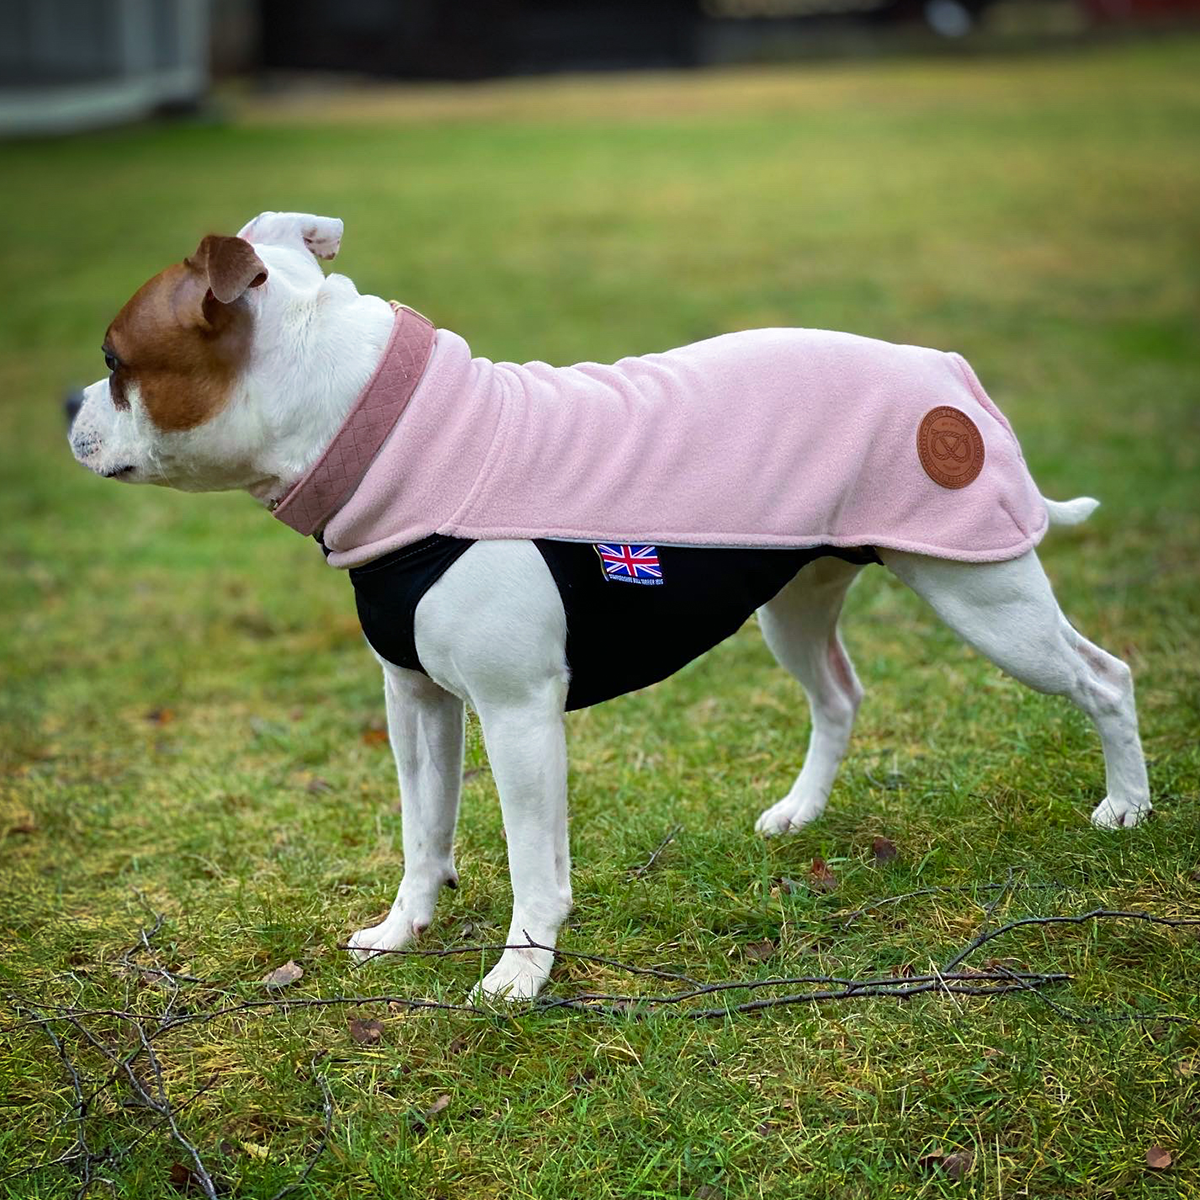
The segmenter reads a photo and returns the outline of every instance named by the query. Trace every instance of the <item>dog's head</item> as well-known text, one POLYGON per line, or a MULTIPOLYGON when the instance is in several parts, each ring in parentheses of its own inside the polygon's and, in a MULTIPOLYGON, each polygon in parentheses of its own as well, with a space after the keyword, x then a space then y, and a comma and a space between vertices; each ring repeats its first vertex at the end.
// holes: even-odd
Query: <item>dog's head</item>
POLYGON ((196 492, 251 487, 260 479, 262 450, 278 433, 270 386, 264 384, 299 307, 315 299, 326 281, 317 258, 334 258, 342 235, 342 221, 302 214, 264 212, 234 236, 207 235, 191 255, 154 276, 135 293, 108 327, 101 346, 108 374, 68 404, 70 446, 78 461, 100 475, 129 482, 153 483, 196 492))

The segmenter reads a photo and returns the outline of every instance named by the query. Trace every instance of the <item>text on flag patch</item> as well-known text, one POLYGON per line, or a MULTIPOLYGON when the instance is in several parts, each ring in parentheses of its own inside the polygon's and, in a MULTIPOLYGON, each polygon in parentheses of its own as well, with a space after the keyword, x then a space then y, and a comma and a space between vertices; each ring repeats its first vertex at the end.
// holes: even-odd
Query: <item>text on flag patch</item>
POLYGON ((606 580, 651 585, 661 585, 664 581, 657 549, 652 545, 595 544, 606 580))

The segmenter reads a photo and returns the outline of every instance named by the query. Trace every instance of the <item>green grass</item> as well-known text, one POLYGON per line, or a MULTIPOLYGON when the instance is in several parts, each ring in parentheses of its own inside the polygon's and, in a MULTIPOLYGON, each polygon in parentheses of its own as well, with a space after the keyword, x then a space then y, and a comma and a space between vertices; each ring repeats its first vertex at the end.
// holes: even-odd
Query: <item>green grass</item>
MULTIPOLYGON (((356 971, 335 945, 385 909, 401 873, 395 783, 387 748, 362 735, 382 721, 381 682, 357 632, 349 586, 305 543, 238 496, 195 497, 102 484, 69 459, 58 402, 65 385, 99 375, 101 331, 132 289, 211 230, 231 231, 265 207, 336 213, 348 226, 341 267, 366 289, 411 302, 494 358, 605 359, 771 322, 829 327, 963 351, 1012 420, 1044 492, 1105 501, 1087 526, 1051 533, 1042 556, 1071 620, 1133 664, 1158 816, 1137 830, 1102 834, 1085 820, 1104 789, 1098 741, 1068 704, 1026 692, 970 653, 879 569, 851 595, 845 631, 869 695, 827 816, 787 841, 761 842, 752 819, 790 785, 807 736, 803 699, 749 627, 669 682, 569 718, 575 909, 562 946, 719 980, 782 974, 862 974, 941 963, 985 921, 986 883, 1042 884, 1004 892, 991 920, 1104 906, 1194 916, 1200 905, 1200 571, 1200 240, 1200 43, 1184 40, 1021 61, 908 63, 408 92, 286 110, 250 105, 226 125, 149 128, 0 148, 5 214, 0 360, 0 994, 161 1013, 167 993, 121 961, 154 910, 166 923, 141 960, 221 982, 232 997, 259 998, 263 973, 291 958, 306 971, 291 996, 390 993, 460 1001, 481 969, 477 958, 397 959, 356 971), (837 892, 780 891, 774 878, 803 879, 818 854, 838 873, 837 892), (879 898, 930 887, 958 887, 871 913, 845 927, 832 916, 879 898), (678 822, 684 829, 643 879, 628 875, 678 822), (769 937, 778 947, 768 963, 748 961, 743 947, 769 937), (873 836, 895 840, 898 860, 875 864, 873 836)), ((962 1196, 1174 1197, 1200 1195, 1200 1028, 1158 1020, 1074 1024, 1031 994, 1002 999, 861 1000, 711 1021, 394 1011, 383 1005, 234 1015, 173 1030, 160 1044, 166 1082, 181 1126, 236 1195, 264 1199, 292 1180, 320 1140, 323 1076, 335 1104, 331 1142, 298 1196, 345 1197, 962 1196), (919 1163, 932 1148, 973 1150, 974 1170, 956 1184, 919 1163), (348 1015, 380 1017, 382 1044, 361 1047, 347 1033, 348 1015), (1170 1171, 1148 1172, 1144 1155, 1156 1143, 1175 1157, 1170 1171)), ((1015 931, 983 952, 1074 976, 1047 996, 1074 1011, 1200 1015, 1196 931, 1107 923, 1015 931)), ((44 1030, 23 1021, 11 996, 0 1019, 0 1177, 70 1151, 71 1083, 44 1030)), ((444 896, 430 946, 499 939, 509 916, 504 845, 492 777, 481 769, 466 784, 458 854, 463 887, 444 896)), ((90 1146, 122 1152, 89 1194, 162 1198, 181 1151, 124 1085, 104 1087, 87 1114, 90 1146)), ((557 966, 548 994, 664 986, 570 959, 557 966)), ((80 1178, 58 1165, 0 1181, 2 1197, 74 1197, 80 1178)), ((55 1028, 91 1088, 106 1075, 103 1054, 60 1021, 55 1028)), ((97 1016, 88 1027, 121 1052, 134 1048, 130 1028, 97 1016)), ((217 990, 186 984, 178 1003, 196 1012, 221 1002, 217 990)), ((468 767, 486 766, 477 723, 470 723, 468 767)))

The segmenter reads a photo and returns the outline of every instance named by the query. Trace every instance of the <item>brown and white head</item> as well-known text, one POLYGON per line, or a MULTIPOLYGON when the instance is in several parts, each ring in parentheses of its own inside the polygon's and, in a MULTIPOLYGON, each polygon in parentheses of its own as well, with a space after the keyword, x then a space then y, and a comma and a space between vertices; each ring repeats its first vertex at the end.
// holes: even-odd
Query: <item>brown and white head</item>
POLYGON ((101 345, 109 374, 83 391, 68 434, 77 461, 104 477, 194 491, 246 489, 262 497, 298 476, 328 442, 372 367, 371 352, 391 323, 390 308, 375 297, 362 297, 344 275, 325 276, 317 259, 335 257, 342 234, 342 221, 304 214, 267 212, 247 224, 236 236, 207 235, 191 255, 154 276, 133 295, 109 326, 101 345))

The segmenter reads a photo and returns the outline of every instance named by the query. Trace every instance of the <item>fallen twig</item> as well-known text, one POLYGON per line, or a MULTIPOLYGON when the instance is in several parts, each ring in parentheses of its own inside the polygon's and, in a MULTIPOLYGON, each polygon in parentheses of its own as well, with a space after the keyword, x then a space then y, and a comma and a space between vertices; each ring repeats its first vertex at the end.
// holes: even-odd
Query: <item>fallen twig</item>
MULTIPOLYGON (((243 1012, 318 1009, 375 1004, 512 1019, 561 1011, 598 1017, 643 1019, 653 1016, 692 1020, 719 1019, 785 1006, 870 998, 907 999, 925 994, 989 997, 1029 991, 1059 1016, 1077 1024, 1117 1021, 1195 1022, 1195 1018, 1178 1014, 1077 1012, 1049 997, 1045 989, 1071 981, 1068 973, 1021 971, 991 961, 980 971, 961 966, 974 953, 997 938, 1024 927, 1084 923, 1103 919, 1139 921, 1170 928, 1200 927, 1200 916, 1164 917, 1144 912, 1097 908, 1074 915, 1026 916, 989 929, 990 919, 1010 890, 1062 886, 1014 884, 1011 869, 1003 882, 973 886, 928 888, 875 902, 840 918, 850 921, 872 910, 921 895, 976 891, 997 893, 984 907, 984 926, 941 967, 924 974, 872 975, 863 978, 811 975, 728 980, 706 983, 684 973, 637 965, 586 952, 562 950, 533 941, 426 949, 406 948, 375 953, 437 958, 530 949, 684 986, 680 990, 658 994, 629 995, 595 991, 500 1009, 389 993, 319 997, 282 995, 239 1000, 232 987, 136 962, 137 955, 153 952, 152 940, 164 924, 160 915, 117 960, 121 967, 159 979, 169 989, 161 1012, 155 1015, 118 1007, 89 1007, 10 992, 8 999, 25 1024, 44 1030, 68 1073, 75 1099, 64 1120, 76 1122, 75 1144, 59 1157, 9 1173, 0 1182, 55 1166, 75 1167, 82 1177, 76 1200, 84 1200, 94 1182, 115 1183, 95 1173, 98 1163, 121 1161, 138 1142, 164 1124, 191 1161, 189 1176, 209 1200, 217 1200, 217 1186, 204 1164, 199 1148, 184 1135, 176 1119, 178 1112, 216 1084, 212 1079, 181 1104, 171 1104, 156 1043, 175 1030, 243 1012), (87 1116, 98 1094, 119 1079, 127 1079, 136 1100, 157 1118, 125 1147, 94 1151, 87 1141, 87 1116), (56 1026, 61 1021, 100 1053, 113 1069, 94 1087, 75 1065, 56 1026), (99 1037, 86 1022, 102 1018, 122 1022, 137 1038, 133 1048, 120 1050, 99 1037), (757 992, 799 987, 805 990, 757 996, 732 1004, 699 1008, 693 1001, 734 991, 757 992), (183 985, 200 985, 187 993, 190 1002, 204 996, 213 1007, 176 1008, 183 985), (134 1068, 144 1055, 153 1079, 145 1083, 134 1068)), ((321 1091, 324 1120, 320 1140, 298 1177, 271 1198, 279 1200, 303 1185, 331 1140, 334 1107, 329 1086, 314 1057, 312 1075, 321 1091)), ((679 829, 670 832, 641 870, 646 870, 679 829)))
POLYGON ((328 1146, 332 1128, 333 1114, 333 1099, 327 1083, 323 1075, 316 1070, 316 1057, 312 1062, 313 1076, 321 1090, 324 1118, 324 1124, 321 1139, 315 1152, 311 1155, 302 1171, 296 1180, 280 1189, 270 1199, 279 1200, 302 1185, 328 1146))
POLYGON ((832 918, 847 924, 870 912, 916 898, 929 895, 974 893, 984 891, 1004 891, 1010 888, 1025 890, 1060 890, 1064 885, 1057 883, 1046 883, 1042 884, 1026 883, 1013 884, 1011 877, 1001 882, 978 884, 935 886, 920 889, 899 895, 879 899, 850 912, 832 914, 832 918))
POLYGON ((671 829, 652 853, 647 861, 640 866, 633 868, 630 872, 631 878, 639 878, 649 871, 654 865, 659 856, 666 847, 678 834, 683 828, 681 823, 671 829))
MULTIPOLYGON (((78 1070, 68 1055, 62 1041, 51 1026, 52 1018, 34 1016, 33 1023, 41 1027, 50 1039, 69 1076, 76 1099, 72 1107, 77 1126, 75 1145, 72 1149, 56 1159, 30 1167, 3 1177, 3 1181, 52 1166, 78 1163, 82 1164, 82 1180, 76 1195, 76 1200, 84 1200, 91 1185, 97 1178, 93 1174, 94 1165, 105 1160, 107 1155, 94 1153, 88 1144, 86 1120, 90 1101, 85 1098, 78 1070)), ((31 1005, 21 1003, 33 1014, 37 1010, 31 1005)))
MULTIPOLYGON (((668 1007, 704 996, 734 990, 755 990, 771 987, 826 984, 839 986, 838 997, 853 995, 873 996, 904 995, 912 986, 929 984, 935 990, 951 991, 949 984, 968 983, 973 986, 990 982, 1003 983, 1014 978, 1033 987, 1068 981, 1071 977, 1064 973, 1002 973, 990 971, 945 974, 934 973, 925 975, 883 976, 861 979, 821 976, 777 977, 759 980, 733 980, 704 985, 687 992, 665 995, 631 997, 617 994, 585 993, 561 999, 551 999, 538 1003, 535 1007, 542 1011, 557 1007, 568 1007, 577 1003, 606 1002, 628 1006, 632 1004, 668 1007)), ((834 993, 812 993, 813 998, 833 999, 834 993)), ((690 1011, 686 1015, 697 1015, 690 1011)))
POLYGON ((1200 926, 1200 917, 1167 918, 1136 911, 1110 910, 1098 908, 1082 914, 1062 916, 1033 916, 1016 919, 992 930, 983 932, 946 963, 945 970, 951 970, 982 946, 1002 935, 1016 928, 1033 925, 1068 924, 1081 924, 1093 919, 1132 919, 1169 927, 1200 926))
MULTIPOLYGON (((988 987, 980 987, 964 984, 948 984, 935 980, 911 986, 881 989, 852 986, 835 991, 828 990, 768 997, 720 1008, 690 1009, 666 1014, 685 1019, 707 1019, 727 1017, 736 1013, 748 1013, 785 1005, 806 1004, 874 996, 892 996, 904 999, 927 992, 942 992, 981 996, 998 995, 1021 990, 1028 986, 1037 986, 1070 976, 1039 977, 1039 984, 1010 984, 988 987)), ((561 1007, 610 1016, 643 1016, 625 1002, 618 1006, 603 1008, 592 1006, 577 998, 550 1003, 541 1007, 561 1007)), ((896 980, 897 983, 910 984, 908 980, 896 980)))
MULTIPOLYGON (((597 955, 547 946, 528 940, 520 943, 477 944, 439 948, 406 947, 373 950, 370 955, 392 955, 439 958, 481 953, 493 953, 513 949, 550 949, 557 957, 608 965, 632 975, 645 975, 697 985, 697 980, 682 973, 624 963, 614 959, 597 955)), ((337 948, 345 951, 353 948, 347 944, 339 943, 337 948)))

